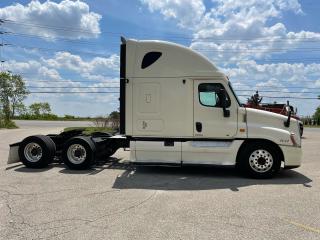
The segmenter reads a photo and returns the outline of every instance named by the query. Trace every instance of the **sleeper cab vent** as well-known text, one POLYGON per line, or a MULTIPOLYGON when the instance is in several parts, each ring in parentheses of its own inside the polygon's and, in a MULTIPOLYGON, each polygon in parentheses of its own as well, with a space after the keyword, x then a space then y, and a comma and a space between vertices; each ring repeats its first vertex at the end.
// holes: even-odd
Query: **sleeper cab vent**
POLYGON ((156 52, 152 51, 154 52, 149 52, 144 55, 146 56, 144 56, 142 61, 141 68, 144 69, 148 67, 154 63, 161 57, 162 53, 160 52, 156 52))

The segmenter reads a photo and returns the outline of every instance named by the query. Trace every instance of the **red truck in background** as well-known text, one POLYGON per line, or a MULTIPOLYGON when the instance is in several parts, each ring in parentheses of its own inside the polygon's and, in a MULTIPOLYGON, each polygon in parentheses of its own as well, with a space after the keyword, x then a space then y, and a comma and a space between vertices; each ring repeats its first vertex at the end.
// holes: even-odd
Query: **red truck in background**
POLYGON ((300 118, 297 114, 297 110, 294 110, 293 106, 289 105, 289 101, 288 100, 287 104, 269 103, 261 103, 263 97, 260 97, 258 91, 256 91, 256 93, 248 99, 246 104, 244 104, 245 107, 258 109, 271 112, 277 113, 286 116, 288 116, 290 110, 291 114, 291 117, 297 120, 298 120, 300 128, 300 134, 302 137, 303 133, 303 123, 300 118))

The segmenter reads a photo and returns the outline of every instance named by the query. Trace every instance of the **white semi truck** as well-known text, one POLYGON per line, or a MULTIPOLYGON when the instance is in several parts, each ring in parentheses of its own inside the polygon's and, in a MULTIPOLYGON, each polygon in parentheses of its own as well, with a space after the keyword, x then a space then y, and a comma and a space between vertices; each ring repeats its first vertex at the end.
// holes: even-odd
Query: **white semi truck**
POLYGON ((290 112, 287 116, 250 108, 246 108, 241 105, 227 77, 216 68, 208 59, 189 48, 172 43, 160 41, 147 41, 127 40, 121 37, 120 78, 120 134, 115 136, 103 133, 95 133, 88 136, 83 134, 81 130, 77 130, 54 135, 38 135, 28 137, 21 142, 10 145, 9 163, 21 161, 28 167, 44 167, 49 164, 55 159, 60 159, 71 169, 85 169, 94 164, 97 159, 106 159, 113 154, 120 148, 130 148, 130 162, 135 164, 164 165, 182 166, 187 165, 234 165, 241 171, 253 177, 265 178, 274 176, 281 168, 295 168, 301 165, 301 141, 298 122, 290 117, 290 112))

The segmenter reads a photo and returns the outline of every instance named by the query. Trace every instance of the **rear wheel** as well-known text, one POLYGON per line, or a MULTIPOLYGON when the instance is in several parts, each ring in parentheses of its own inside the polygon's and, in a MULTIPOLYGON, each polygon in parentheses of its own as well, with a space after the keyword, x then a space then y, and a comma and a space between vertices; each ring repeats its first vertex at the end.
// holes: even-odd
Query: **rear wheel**
POLYGON ((38 135, 34 136, 30 136, 23 140, 19 148, 19 156, 24 165, 31 168, 41 168, 45 167, 52 162, 55 155, 56 149, 55 143, 54 143, 50 137, 41 135, 38 135))
POLYGON ((255 178, 270 178, 274 176, 280 170, 281 164, 280 153, 272 146, 270 144, 261 142, 262 143, 251 143, 246 145, 242 150, 239 155, 237 166, 240 171, 245 174, 255 178))
POLYGON ((95 159, 95 154, 96 150, 95 145, 92 140, 88 137, 77 137, 70 139, 66 144, 62 152, 62 158, 65 164, 71 169, 81 170, 90 168, 94 163, 95 159))

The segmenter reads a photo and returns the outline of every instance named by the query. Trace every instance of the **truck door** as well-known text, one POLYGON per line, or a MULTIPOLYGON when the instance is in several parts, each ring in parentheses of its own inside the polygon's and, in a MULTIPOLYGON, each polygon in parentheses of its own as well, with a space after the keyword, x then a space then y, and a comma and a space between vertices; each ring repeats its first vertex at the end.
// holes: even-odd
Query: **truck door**
POLYGON ((223 139, 231 139, 236 135, 237 131, 237 104, 233 97, 231 92, 226 82, 222 81, 194 80, 194 132, 194 137, 204 138, 223 139), (227 97, 227 108, 230 112, 230 116, 225 118, 221 102, 221 89, 225 89, 227 97))

